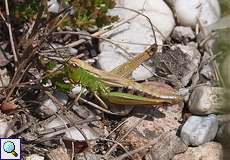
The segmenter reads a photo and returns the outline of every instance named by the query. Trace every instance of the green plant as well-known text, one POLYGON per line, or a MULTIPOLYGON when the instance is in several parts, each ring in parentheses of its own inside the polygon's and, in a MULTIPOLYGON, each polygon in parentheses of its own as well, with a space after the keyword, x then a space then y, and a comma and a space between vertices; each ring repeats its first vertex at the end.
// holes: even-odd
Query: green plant
MULTIPOLYGON (((66 26, 66 25, 83 29, 87 29, 90 27, 96 26, 100 27, 104 25, 108 24, 118 19, 116 18, 118 17, 114 17, 106 15, 109 9, 113 8, 115 4, 114 0, 59 0, 59 4, 61 4, 63 8, 68 5, 73 7, 74 14, 70 15, 67 16, 64 21, 63 20, 62 26, 66 26)), ((38 0, 25 0, 23 3, 15 5, 15 9, 13 12, 16 17, 23 21, 27 21, 34 17, 37 13, 39 9, 40 3, 42 3, 42 1, 38 0)), ((43 1, 43 3, 47 3, 47 1, 43 1)), ((50 14, 49 12, 48 15, 50 14)))
MULTIPOLYGON (((113 8, 115 4, 114 0, 86 0, 64 0, 68 5, 73 6, 74 14, 73 16, 69 16, 67 19, 69 25, 86 29, 89 27, 96 26, 100 27, 104 25, 108 24, 116 20, 117 18, 106 15, 109 9, 113 8)), ((66 20, 65 23, 67 23, 66 20)))
POLYGON ((29 19, 34 17, 34 15, 38 12, 39 8, 40 0, 25 0, 22 4, 18 4, 15 6, 15 10, 14 13, 16 16, 17 17, 21 19, 19 20, 25 21, 29 20, 29 19))

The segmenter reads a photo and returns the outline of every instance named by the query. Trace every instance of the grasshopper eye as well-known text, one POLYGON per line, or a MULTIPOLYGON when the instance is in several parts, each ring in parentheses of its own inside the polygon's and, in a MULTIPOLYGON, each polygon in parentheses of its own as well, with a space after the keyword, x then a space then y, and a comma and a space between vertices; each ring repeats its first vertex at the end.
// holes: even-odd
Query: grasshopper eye
POLYGON ((150 51, 154 53, 157 51, 158 45, 156 43, 154 44, 150 47, 150 51))

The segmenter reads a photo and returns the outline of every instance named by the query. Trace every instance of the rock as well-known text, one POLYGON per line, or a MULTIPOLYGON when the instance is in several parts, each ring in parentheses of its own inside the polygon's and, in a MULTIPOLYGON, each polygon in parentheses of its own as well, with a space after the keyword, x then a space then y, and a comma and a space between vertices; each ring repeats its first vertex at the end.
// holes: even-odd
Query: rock
MULTIPOLYGON (((168 37, 172 31, 175 25, 175 21, 172 12, 165 2, 161 0, 145 0, 147 1, 138 0, 134 1, 130 0, 117 0, 116 2, 118 7, 119 6, 130 8, 135 10, 140 11, 147 16, 148 16, 156 28, 162 33, 164 37, 168 37), (164 21, 161 20, 164 19, 164 21)), ((116 10, 115 8, 114 12, 112 9, 111 13, 112 12, 111 14, 116 14, 120 16, 120 18, 125 19, 129 18, 137 14, 134 12, 128 11, 123 9, 123 10, 120 9, 116 10)), ((149 26, 147 21, 146 20, 143 16, 139 16, 137 17, 131 21, 131 23, 134 21, 139 23, 143 25, 147 25, 149 26)))
POLYGON ((223 144, 229 144, 230 146, 230 138, 229 140, 230 134, 230 121, 227 122, 221 125, 218 131, 217 136, 217 140, 223 144))
POLYGON ((210 143, 206 143, 198 147, 189 147, 187 151, 184 153, 176 155, 172 160, 223 160, 223 153, 221 144, 214 142, 208 142, 210 143))
POLYGON ((188 102, 189 109, 193 114, 200 115, 208 115, 208 114, 220 112, 222 107, 223 107, 224 97, 224 89, 219 87, 201 86, 200 87, 196 87, 193 91, 190 97, 189 104, 188 102))
POLYGON ((0 119, 0 138, 6 138, 14 134, 14 132, 10 127, 7 122, 8 121, 4 119, 0 119))
MULTIPOLYGON (((60 107, 61 106, 58 106, 55 102, 54 103, 52 99, 48 98, 49 99, 46 99, 38 109, 37 114, 44 118, 52 115, 58 111, 60 107)), ((68 99, 69 99, 67 95, 61 92, 54 92, 53 96, 60 102, 61 102, 62 105, 66 105, 68 101, 68 99)))
MULTIPOLYGON (((65 137, 76 140, 85 140, 84 136, 81 133, 77 128, 73 126, 74 127, 66 128, 68 129, 64 128, 65 129, 58 131, 61 133, 65 132, 65 137)), ((90 127, 85 124, 86 125, 81 125, 81 131, 84 133, 88 140, 93 139, 99 138, 98 137, 99 135, 90 127)), ((54 128, 62 126, 66 126, 67 123, 68 125, 68 120, 57 118, 47 124, 46 129, 54 128)), ((75 121, 76 123, 78 119, 75 116, 75 121)), ((46 136, 49 137, 49 135, 46 136)), ((80 122, 80 119, 79 120, 80 122)))
MULTIPOLYGON (((128 61, 128 59, 132 58, 128 58, 123 55, 127 55, 127 53, 124 53, 124 51, 114 46, 107 42, 101 42, 100 44, 100 48, 101 52, 98 58, 98 64, 101 69, 106 71, 110 71, 120 65, 128 61)), ((152 33, 142 26, 140 24, 136 23, 131 23, 130 25, 129 23, 129 28, 119 34, 112 32, 116 35, 112 37, 112 40, 123 42, 136 43, 149 44, 153 44, 154 42, 153 38, 152 33), (133 35, 135 35, 135 39, 134 40, 133 35)), ((148 78, 152 77, 151 69, 149 66, 148 69, 147 69, 142 66, 140 66, 133 72, 132 77, 136 80, 144 80, 148 78)), ((136 45, 124 43, 119 43, 120 46, 124 48, 127 52, 135 54, 139 54, 145 50, 146 46, 142 45, 136 45)), ((162 44, 162 42, 161 42, 157 44, 162 44)))
POLYGON ((43 160, 46 159, 42 156, 37 155, 39 154, 33 154, 31 155, 26 157, 26 160, 43 160))
POLYGON ((0 74, 1 78, 0 83, 0 87, 5 87, 9 84, 10 80, 10 78, 7 73, 7 69, 5 67, 4 69, 0 69, 0 74))
POLYGON ((174 75, 181 83, 181 87, 186 86, 189 82, 191 79, 193 75, 198 69, 198 67, 200 60, 201 55, 200 54, 196 47, 190 46, 186 46, 178 44, 169 48, 170 47, 163 47, 163 49, 162 53, 158 54, 156 54, 153 58, 153 62, 155 73, 161 76, 165 76, 174 75))
POLYGON ((183 97, 184 101, 184 102, 188 102, 189 101, 190 93, 190 89, 188 88, 182 87, 184 88, 180 88, 179 91, 179 95, 181 95, 183 97))
POLYGON ((182 153, 186 151, 188 147, 187 146, 177 135, 176 137, 176 133, 175 131, 171 131, 171 132, 163 134, 160 137, 156 142, 151 148, 150 151, 145 157, 146 160, 167 160, 171 159, 177 154, 182 153))
POLYGON ((202 70, 201 68, 200 74, 204 76, 206 78, 210 80, 214 80, 215 78, 215 74, 211 63, 210 62, 211 56, 208 54, 210 53, 204 52, 204 54, 202 58, 201 64, 202 66, 202 70))
MULTIPOLYGON (((123 126, 121 130, 121 133, 127 133, 127 132, 131 126, 135 126, 135 127, 130 134, 129 133, 123 142, 125 144, 131 145, 130 146, 130 147, 135 149, 146 145, 151 141, 152 141, 156 140, 159 136, 164 135, 168 132, 177 129, 180 125, 179 120, 181 119, 182 111, 182 107, 178 105, 172 105, 174 106, 169 106, 165 108, 165 107, 161 106, 160 105, 158 109, 154 108, 152 110, 148 107, 141 107, 137 108, 137 106, 133 112, 134 113, 143 115, 148 115, 149 117, 147 121, 147 119, 143 120, 137 125, 136 124, 140 119, 140 118, 133 116, 128 118, 123 126)), ((138 156, 139 157, 143 157, 142 153, 141 152, 138 156)), ((164 143, 172 143, 168 141, 164 143)), ((173 153, 173 150, 168 152, 173 153)), ((163 141, 159 141, 160 144, 163 141)), ((160 153, 163 150, 159 150, 160 153)), ((154 153, 154 155, 156 154, 158 153, 154 153)), ((176 139, 171 138, 174 140, 176 139)), ((180 147, 179 145, 178 148, 180 147)))
MULTIPOLYGON (((147 20, 142 16, 137 16, 129 22, 122 25, 108 33, 104 34, 105 37, 109 37, 128 52, 134 54, 134 55, 143 52, 147 47, 155 42, 152 30, 147 20)), ((117 6, 120 6, 138 10, 147 15, 158 29, 162 33, 156 33, 157 44, 161 45, 164 38, 168 37, 172 30, 175 24, 173 16, 171 11, 165 3, 161 0, 149 0, 145 1, 139 0, 135 1, 129 0, 123 1, 117 1, 117 6), (164 21, 160 20, 164 18, 164 21)), ((127 55, 124 51, 108 42, 101 42, 100 47, 101 53, 98 60, 98 64, 102 69, 106 71, 110 71, 119 65, 127 61, 127 55)), ((111 15, 119 15, 121 20, 125 20, 130 18, 136 15, 136 13, 131 11, 119 8, 114 8, 108 13, 111 15)), ((143 80, 152 76, 153 74, 142 66, 135 70, 132 76, 135 80, 143 80)))
POLYGON ((50 0, 47 2, 48 8, 48 12, 54 13, 58 13, 59 11, 60 6, 58 2, 56 1, 58 0, 50 0))
POLYGON ((183 41, 184 42, 189 42, 187 41, 191 40, 195 38, 195 35, 191 28, 192 27, 177 26, 176 26, 173 31, 172 36, 172 38, 178 41, 179 42, 183 41))
POLYGON ((177 0, 174 5, 175 10, 179 23, 183 25, 194 27, 200 22, 202 26, 207 26, 211 24, 216 22, 220 17, 220 8, 219 4, 217 0, 189 0, 191 1, 183 0, 177 0))
POLYGON ((209 142, 215 138, 218 128, 218 124, 217 117, 214 115, 210 115, 205 117, 193 116, 189 117, 189 118, 185 123, 182 128, 180 135, 184 142, 189 145, 196 146, 209 142))
POLYGON ((210 80, 213 80, 215 75, 212 67, 211 64, 206 64, 208 65, 204 65, 201 70, 200 73, 201 74, 206 78, 210 80))

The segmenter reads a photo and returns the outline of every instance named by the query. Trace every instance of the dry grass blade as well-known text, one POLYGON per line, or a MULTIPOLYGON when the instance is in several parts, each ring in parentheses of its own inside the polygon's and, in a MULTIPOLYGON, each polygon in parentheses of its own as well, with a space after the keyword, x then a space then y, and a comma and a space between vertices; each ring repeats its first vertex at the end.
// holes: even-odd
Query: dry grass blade
MULTIPOLYGON (((9 17, 10 17, 8 2, 8 0, 5 0, 5 4, 6 12, 7 20, 6 22, 8 29, 10 41, 11 46, 13 54, 14 59, 16 66, 18 63, 18 59, 16 51, 13 37, 11 24, 10 21, 9 17)), ((17 70, 17 68, 14 69, 17 70)))
MULTIPOLYGON (((7 91, 7 95, 3 103, 5 103, 9 101, 9 99, 14 91, 16 87, 20 82, 22 78, 26 72, 30 67, 32 63, 34 58, 37 54, 38 53, 37 51, 39 48, 51 34, 58 26, 59 24, 63 19, 63 16, 60 20, 60 18, 53 19, 53 21, 47 21, 46 27, 49 26, 49 28, 46 35, 42 36, 40 40, 35 44, 34 43, 34 38, 38 36, 40 30, 39 29, 37 26, 38 25, 34 25, 33 33, 26 41, 28 42, 25 44, 26 48, 21 55, 23 55, 21 59, 23 60, 18 67, 17 71, 15 72, 11 81, 8 88, 7 91), (52 23, 52 25, 51 26, 48 24, 52 23)), ((44 7, 41 7, 39 14, 38 13, 36 22, 40 22, 41 20, 41 16, 40 18, 41 13, 40 12, 44 13, 44 7)), ((68 8, 64 10, 60 13, 66 15, 69 10, 69 8, 68 8)), ((57 17, 61 16, 60 15, 59 13, 57 17)), ((45 28, 45 23, 44 26, 45 28)))

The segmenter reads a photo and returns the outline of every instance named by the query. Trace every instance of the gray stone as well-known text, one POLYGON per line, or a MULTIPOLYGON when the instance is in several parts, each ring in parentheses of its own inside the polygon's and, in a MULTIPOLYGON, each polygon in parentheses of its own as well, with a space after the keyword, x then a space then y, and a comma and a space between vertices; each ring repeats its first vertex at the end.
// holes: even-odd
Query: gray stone
POLYGON ((179 88, 186 86, 190 81, 193 75, 197 72, 200 61, 201 55, 197 48, 193 46, 187 46, 179 44, 169 47, 163 47, 163 49, 162 53, 154 55, 153 60, 153 62, 155 69, 156 74, 163 76, 175 75, 178 80, 181 84, 180 83, 181 87, 179 88))
MULTIPOLYGON (((53 101, 53 100, 49 98, 45 100, 44 100, 42 104, 38 109, 37 114, 44 118, 52 115, 56 113, 60 108, 60 106, 53 101)), ((61 92, 54 92, 53 96, 63 105, 67 104, 68 100, 69 99, 67 95, 61 92)))
POLYGON ((205 77, 210 80, 214 80, 215 79, 215 75, 212 65, 213 64, 209 61, 211 61, 211 57, 208 52, 204 52, 204 54, 202 58, 202 60, 200 65, 202 68, 200 72, 200 74, 204 76, 205 77))
MULTIPOLYGON (((123 142, 126 146, 127 144, 130 146, 135 149, 146 145, 151 141, 156 141, 156 146, 160 146, 163 148, 159 149, 156 153, 153 148, 153 152, 152 155, 156 156, 163 152, 168 152, 170 156, 174 154, 176 152, 179 153, 176 151, 174 152, 172 149, 173 144, 177 145, 177 144, 181 144, 173 148, 179 148, 184 146, 180 143, 175 143, 179 140, 175 137, 177 136, 166 137, 165 135, 173 130, 177 130, 180 125, 179 120, 181 119, 182 111, 182 107, 179 105, 172 105, 167 107, 161 106, 160 105, 158 109, 155 108, 151 109, 148 107, 136 107, 133 113, 144 115, 149 115, 149 117, 154 117, 151 119, 146 119, 142 120, 137 126, 137 122, 141 120, 142 119, 134 116, 130 117, 127 119, 125 124, 123 125, 120 133, 123 134, 127 133, 131 126, 135 126, 131 133, 129 133, 123 142), (165 141, 163 145, 160 143, 163 143, 162 140, 157 139, 162 136, 165 141), (169 148, 164 148, 165 146, 169 146, 169 148), (166 150, 170 148, 169 152, 166 150)), ((134 156, 139 158, 145 156, 144 152, 141 153, 134 156)))
POLYGON ((210 115, 205 117, 195 116, 191 116, 186 122, 183 126, 180 134, 185 143, 189 145, 196 146, 209 142, 215 138, 218 128, 218 124, 217 117, 214 115, 210 115))
POLYGON ((199 115, 208 115, 208 114, 220 112, 221 108, 223 107, 224 97, 224 89, 219 87, 201 86, 194 89, 191 95, 188 106, 189 106, 189 110, 194 114, 199 115))
POLYGON ((167 160, 172 159, 175 155, 176 154, 182 153, 186 151, 188 147, 187 146, 177 135, 176 137, 176 133, 175 131, 171 131, 171 132, 163 134, 160 137, 152 147, 150 150, 150 151, 145 157, 146 160, 167 160))
POLYGON ((206 143, 198 147, 189 147, 187 151, 184 153, 176 155, 172 160, 223 160, 223 153, 221 144, 214 142, 208 142, 210 143, 206 143))

